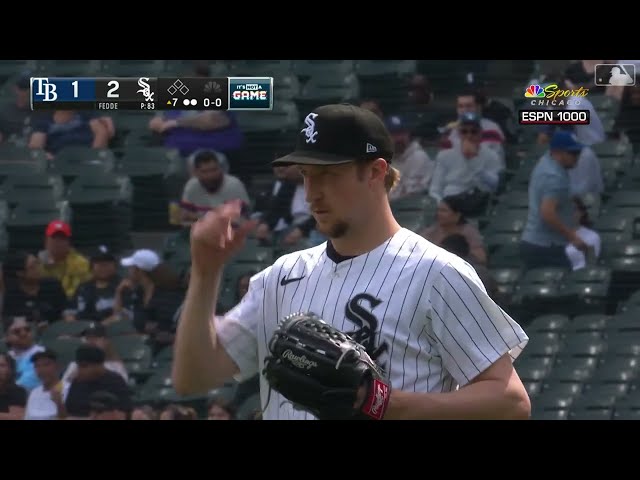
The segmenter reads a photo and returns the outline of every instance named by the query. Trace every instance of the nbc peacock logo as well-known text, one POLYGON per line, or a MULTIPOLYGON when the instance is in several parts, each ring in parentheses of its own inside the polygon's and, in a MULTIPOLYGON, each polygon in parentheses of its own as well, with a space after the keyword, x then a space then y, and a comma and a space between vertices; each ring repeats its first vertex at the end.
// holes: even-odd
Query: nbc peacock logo
POLYGON ((540 85, 530 85, 526 90, 524 96, 528 98, 537 97, 545 97, 545 93, 543 89, 542 89, 540 85))

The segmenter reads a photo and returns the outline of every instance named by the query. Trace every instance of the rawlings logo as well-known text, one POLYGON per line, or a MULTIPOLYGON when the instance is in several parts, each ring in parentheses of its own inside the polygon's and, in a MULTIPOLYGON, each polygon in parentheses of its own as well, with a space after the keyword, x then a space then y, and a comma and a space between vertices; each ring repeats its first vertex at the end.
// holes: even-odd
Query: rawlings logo
POLYGON ((383 383, 376 379, 373 386, 371 395, 369 399, 364 405, 363 410, 366 414, 377 420, 381 420, 384 414, 389 398, 389 387, 383 383))
POLYGON ((318 366, 317 362, 310 360, 304 355, 299 356, 294 354, 290 349, 283 353, 282 357, 292 363, 296 367, 302 369, 310 369, 318 366))

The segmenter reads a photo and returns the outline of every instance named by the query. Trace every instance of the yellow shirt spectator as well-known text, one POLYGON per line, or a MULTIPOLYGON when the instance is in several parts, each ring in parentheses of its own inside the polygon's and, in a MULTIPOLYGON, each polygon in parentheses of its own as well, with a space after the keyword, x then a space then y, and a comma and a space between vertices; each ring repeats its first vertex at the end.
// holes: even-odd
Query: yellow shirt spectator
POLYGON ((42 262, 44 275, 57 278, 61 283, 68 298, 72 298, 78 286, 91 278, 90 261, 74 249, 71 245, 71 228, 67 223, 57 220, 53 220, 48 226, 46 230, 45 250, 41 251, 39 257, 42 262))

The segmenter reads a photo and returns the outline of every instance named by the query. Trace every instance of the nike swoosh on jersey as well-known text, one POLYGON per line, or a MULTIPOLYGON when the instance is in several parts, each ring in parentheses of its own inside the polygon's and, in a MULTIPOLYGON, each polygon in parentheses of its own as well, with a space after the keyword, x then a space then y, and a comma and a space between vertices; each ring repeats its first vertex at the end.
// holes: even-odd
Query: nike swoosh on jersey
POLYGON ((306 277, 305 276, 301 276, 303 277, 289 278, 283 277, 281 280, 280 285, 283 286, 284 286, 290 283, 296 282, 301 280, 306 277))

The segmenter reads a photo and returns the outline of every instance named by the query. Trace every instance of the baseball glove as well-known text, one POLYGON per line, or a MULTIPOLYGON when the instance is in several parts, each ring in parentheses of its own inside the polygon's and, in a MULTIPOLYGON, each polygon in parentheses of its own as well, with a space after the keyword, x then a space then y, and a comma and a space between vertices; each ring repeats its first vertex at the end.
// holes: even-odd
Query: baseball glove
POLYGON ((296 313, 285 317, 269 342, 269 354, 265 360, 264 374, 271 387, 291 402, 296 407, 311 413, 320 420, 381 420, 387 409, 391 388, 383 373, 367 353, 364 347, 347 335, 328 324, 313 313, 296 313), (361 387, 365 393, 363 401, 358 401, 358 392, 361 387))

